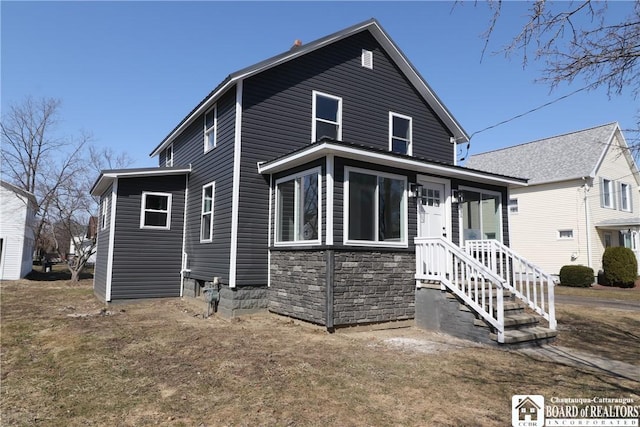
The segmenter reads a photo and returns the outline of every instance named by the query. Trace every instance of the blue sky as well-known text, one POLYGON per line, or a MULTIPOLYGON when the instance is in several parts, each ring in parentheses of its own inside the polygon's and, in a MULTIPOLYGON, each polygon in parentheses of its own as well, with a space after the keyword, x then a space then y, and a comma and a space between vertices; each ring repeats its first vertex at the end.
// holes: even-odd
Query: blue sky
MULTIPOLYGON (((20 2, 1 1, 1 107, 4 112, 9 104, 20 102, 26 95, 62 99, 61 122, 56 131, 61 135, 78 135, 81 130, 92 132, 96 144, 127 152, 134 161, 133 167, 156 166, 158 160, 147 156, 185 115, 230 73, 289 49, 295 39, 309 42, 370 18, 376 18, 437 94, 466 131, 471 134, 551 101, 585 85, 579 81, 551 92, 546 85, 533 81, 540 76, 541 64, 532 63, 523 71, 520 55, 507 60, 503 55, 490 55, 512 39, 523 24, 528 3, 506 2, 485 56, 480 60, 484 41, 481 35, 487 28, 492 13, 485 3, 421 2, 20 2)), ((638 104, 629 93, 609 99, 604 91, 579 93, 524 117, 472 136, 470 154, 477 153, 616 121, 625 129, 634 126, 638 104)), ((609 7, 610 17, 623 16, 633 6, 633 2, 612 2, 609 7)))

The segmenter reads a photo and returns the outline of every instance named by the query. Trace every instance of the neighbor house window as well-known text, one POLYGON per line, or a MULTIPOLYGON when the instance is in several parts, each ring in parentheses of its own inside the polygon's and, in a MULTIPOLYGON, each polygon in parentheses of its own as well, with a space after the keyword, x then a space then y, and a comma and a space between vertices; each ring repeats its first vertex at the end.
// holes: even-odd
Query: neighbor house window
POLYGON ((407 177, 353 168, 345 168, 345 218, 344 223, 346 244, 406 246, 407 242, 407 204, 406 195, 407 177))
POLYGON ((342 99, 338 97, 313 91, 313 104, 312 108, 313 112, 312 137, 314 142, 326 137, 336 140, 342 140, 342 134, 341 124, 342 120, 342 99))
POLYGON ((516 214, 519 212, 518 199, 516 198, 510 198, 509 201, 509 212, 512 214, 516 214))
POLYGON ((389 150, 396 153, 410 155, 412 154, 412 118, 391 112, 389 114, 389 150))
POLYGON ((620 210, 631 212, 632 211, 631 202, 631 198, 630 185, 625 183, 620 183, 620 210))
POLYGON ((203 186, 202 195, 201 230, 200 239, 201 242, 211 242, 213 233, 213 217, 214 195, 215 182, 210 184, 203 186))
POLYGON ((604 244, 605 248, 611 247, 612 245, 612 234, 609 232, 605 232, 604 235, 604 244))
POLYGON ((572 229, 560 229, 562 230, 558 230, 558 239, 572 239, 574 238, 574 234, 572 229))
POLYGON ((613 193, 613 181, 606 179, 601 179, 601 187, 602 207, 609 208, 614 208, 613 193))
POLYGON ((502 240, 501 203, 501 198, 500 194, 485 190, 463 189, 463 202, 459 204, 460 214, 462 218, 463 236, 463 241, 470 240, 477 240, 494 239, 500 241, 502 240))
POLYGON ((320 168, 283 178, 276 181, 276 244, 320 244, 320 225, 321 200, 320 195, 321 181, 320 168))
POLYGON ((107 226, 107 214, 108 210, 109 200, 106 196, 102 201, 101 211, 100 218, 100 228, 104 230, 107 226))
POLYGON ((204 128, 204 151, 206 152, 210 150, 216 146, 217 132, 217 106, 214 105, 214 107, 205 113, 204 128))
POLYGON ((169 167, 173 166, 173 154, 174 156, 173 149, 173 144, 171 144, 167 147, 165 156, 165 164, 168 168, 169 167))
POLYGON ((168 229, 170 228, 171 200, 172 196, 168 193, 160 193, 144 192, 142 195, 141 218, 140 228, 149 228, 168 229))

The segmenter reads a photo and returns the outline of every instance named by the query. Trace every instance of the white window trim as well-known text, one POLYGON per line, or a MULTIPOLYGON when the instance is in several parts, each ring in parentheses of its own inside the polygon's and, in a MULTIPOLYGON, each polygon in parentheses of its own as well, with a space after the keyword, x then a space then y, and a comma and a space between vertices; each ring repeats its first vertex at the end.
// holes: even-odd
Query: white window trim
POLYGON ((558 229, 557 232, 557 240, 574 240, 575 236, 574 231, 575 230, 567 228, 565 229, 558 229), (563 237, 562 234, 564 232, 569 232, 571 233, 571 237, 563 237))
POLYGON ((316 102, 317 96, 321 96, 333 99, 338 101, 337 124, 338 125, 337 140, 342 141, 342 98, 332 95, 314 90, 312 93, 312 128, 311 143, 316 142, 316 121, 319 120, 323 122, 328 123, 334 124, 336 123, 321 119, 316 118, 316 102))
POLYGON ((203 115, 204 121, 203 127, 204 129, 204 139, 203 143, 204 149, 204 153, 208 152, 217 146, 217 104, 214 104, 214 106, 205 112, 204 117, 203 115), (209 128, 206 127, 206 116, 213 111, 213 125, 209 128), (208 134, 214 133, 214 138, 213 145, 209 146, 208 143, 208 134))
POLYGON ((620 196, 619 201, 619 210, 626 212, 632 212, 633 210, 632 206, 631 191, 631 185, 625 182, 619 182, 618 184, 620 196), (626 194, 627 208, 623 208, 623 194, 626 194), (626 191, 624 190, 626 187, 626 191))
MULTIPOLYGON (((343 219, 343 244, 350 246, 383 247, 400 247, 404 248, 408 247, 408 180, 406 176, 393 174, 372 170, 345 166, 344 172, 343 219), (384 241, 379 241, 349 240, 349 174, 353 172, 365 174, 386 178, 401 180, 404 182, 404 189, 402 203, 402 227, 401 236, 402 240, 400 242, 384 241)), ((378 195, 379 188, 376 183, 375 210, 377 214, 379 198, 378 195)), ((375 214, 376 230, 379 228, 378 215, 375 214)), ((376 232, 376 239, 379 237, 376 232)))
MULTIPOLYGON (((499 241, 503 243, 505 238, 504 234, 503 213, 503 198, 501 193, 499 192, 484 189, 473 187, 459 186, 459 190, 465 191, 476 192, 481 194, 494 195, 499 197, 499 207, 498 207, 500 214, 498 215, 499 219, 499 223, 500 237, 499 241)), ((459 219, 459 234, 461 240, 463 240, 464 229, 463 216, 459 213, 458 215, 459 219)), ((484 232, 484 219, 485 218, 481 217, 481 231, 484 232)), ((462 202, 458 209, 462 209, 462 202)))
MULTIPOLYGON (((322 238, 322 180, 321 167, 318 167, 307 170, 291 175, 277 179, 274 186, 275 202, 274 229, 274 246, 309 246, 321 244, 322 238), (318 189, 317 193, 318 201, 318 238, 314 240, 278 241, 279 223, 279 211, 280 207, 278 201, 278 186, 280 183, 295 180, 301 177, 315 174, 317 174, 318 189)), ((297 217, 297 205, 296 203, 296 219, 297 217)))
POLYGON ((165 166, 170 167, 174 166, 173 165, 173 157, 174 153, 173 148, 173 144, 171 144, 167 147, 165 155, 165 166))
POLYGON ((616 204, 615 195, 615 181, 609 178, 601 177, 600 180, 601 203, 601 207, 608 209, 615 209, 616 204), (609 191, 609 195, 610 203, 609 205, 605 204, 605 187, 607 187, 609 191), (607 181, 608 185, 604 182, 607 181))
POLYGON ((101 213, 101 220, 100 229, 103 230, 107 228, 108 222, 108 215, 107 217, 108 210, 109 198, 105 197, 102 202, 101 213))
POLYGON ((413 124, 412 117, 393 112, 389 111, 389 125, 388 130, 389 151, 392 152, 393 148, 393 118, 396 117, 410 121, 409 122, 409 138, 407 146, 407 151, 406 155, 412 156, 413 134, 412 135, 413 128, 413 124))
MULTIPOLYGON (((154 229, 159 230, 163 229, 168 230, 170 229, 171 219, 172 193, 150 192, 142 192, 141 204, 140 225, 140 229, 154 229), (167 197, 167 221, 165 226, 152 226, 144 224, 145 216, 145 212, 150 211, 154 211, 156 210, 146 209, 146 199, 148 195, 167 197)), ((155 211, 158 212, 166 212, 164 211, 155 211)))
POLYGON ((200 243, 209 243, 213 241, 213 223, 214 217, 215 195, 215 181, 208 184, 202 186, 202 192, 201 210, 200 239, 200 243), (202 224, 203 218, 205 214, 204 210, 205 204, 205 191, 208 187, 212 187, 211 206, 211 213, 207 213, 211 215, 209 234, 210 237, 207 239, 202 239, 202 224))

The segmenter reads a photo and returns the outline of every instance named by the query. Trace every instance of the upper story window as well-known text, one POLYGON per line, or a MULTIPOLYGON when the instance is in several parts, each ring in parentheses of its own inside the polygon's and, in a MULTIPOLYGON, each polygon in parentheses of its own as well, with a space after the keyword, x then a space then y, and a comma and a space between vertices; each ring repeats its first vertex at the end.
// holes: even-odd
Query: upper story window
POLYGON ((312 142, 318 141, 324 137, 327 137, 336 140, 342 140, 342 100, 341 98, 315 91, 313 91, 313 101, 312 112, 313 116, 312 131, 312 142))
POLYGON ((167 147, 165 155, 165 164, 168 168, 169 167, 173 166, 173 154, 174 156, 173 148, 173 144, 171 144, 167 147))
POLYGON ((214 193, 215 183, 211 183, 204 186, 202 192, 202 201, 201 224, 201 229, 200 242, 211 242, 213 234, 213 217, 214 193))
POLYGON ((516 198, 510 198, 509 201, 508 206, 509 204, 509 213, 513 214, 517 214, 519 212, 518 199, 516 198))
POLYGON ((204 128, 204 152, 208 151, 215 147, 217 143, 217 106, 213 105, 215 106, 205 113, 204 128))
POLYGON ((171 203, 172 195, 168 193, 143 192, 142 196, 141 211, 140 227, 143 228, 170 229, 171 203))
POLYGON ((407 221, 408 215, 406 194, 407 182, 407 177, 353 168, 345 168, 345 207, 344 228, 345 244, 358 245, 396 246, 407 247, 407 221))
POLYGON ((609 208, 614 208, 613 181, 607 179, 601 178, 601 203, 602 207, 609 208))
POLYGON ((412 118, 410 117, 391 112, 389 114, 389 147, 390 151, 401 154, 412 155, 412 118))
POLYGON ((320 244, 320 225, 321 200, 320 195, 321 182, 320 167, 312 170, 280 179, 276 181, 276 244, 320 244))
POLYGON ((631 200, 631 188, 629 184, 624 183, 620 183, 620 210, 631 212, 632 211, 631 200))

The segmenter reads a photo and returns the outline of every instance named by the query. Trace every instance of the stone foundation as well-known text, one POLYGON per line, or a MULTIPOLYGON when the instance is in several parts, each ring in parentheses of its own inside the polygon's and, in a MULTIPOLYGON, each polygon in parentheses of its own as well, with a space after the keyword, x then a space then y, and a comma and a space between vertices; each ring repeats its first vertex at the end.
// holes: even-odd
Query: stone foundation
MULTIPOLYGON (((265 310, 268 303, 268 294, 266 285, 247 286, 238 286, 232 289, 228 285, 220 284, 220 299, 217 306, 217 313, 224 317, 230 318, 245 314, 249 314, 265 310)), ((204 301, 202 289, 206 287, 214 287, 212 282, 193 279, 185 279, 183 293, 183 297, 193 298, 204 301)))

